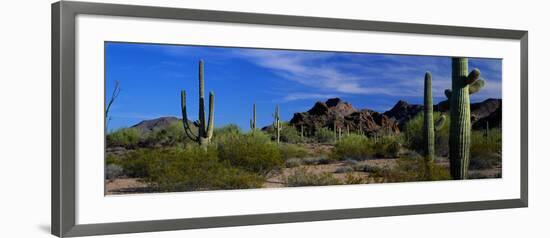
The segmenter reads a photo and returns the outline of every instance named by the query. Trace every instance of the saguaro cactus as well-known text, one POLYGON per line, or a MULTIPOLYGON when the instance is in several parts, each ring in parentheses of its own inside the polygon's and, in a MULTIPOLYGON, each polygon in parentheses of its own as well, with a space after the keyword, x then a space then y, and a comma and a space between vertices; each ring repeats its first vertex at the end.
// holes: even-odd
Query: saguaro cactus
POLYGON ((424 97, 423 132, 423 150, 425 163, 425 167, 426 173, 425 175, 426 179, 431 180, 432 176, 431 177, 432 166, 435 156, 435 131, 440 129, 444 126, 445 116, 441 114, 441 116, 434 127, 433 105, 432 100, 432 77, 430 72, 426 72, 424 82, 424 97))
POLYGON ((480 71, 475 69, 468 73, 468 59, 456 57, 452 59, 452 90, 445 90, 445 95, 449 98, 450 112, 450 124, 449 147, 450 171, 453 179, 467 179, 467 174, 470 156, 471 131, 470 110, 470 95, 477 92, 484 87, 485 83, 480 77, 480 71))
POLYGON ((198 143, 199 145, 204 146, 208 145, 213 135, 214 125, 214 93, 210 90, 209 97, 209 113, 208 122, 206 122, 205 106, 204 89, 204 61, 200 59, 199 64, 199 116, 198 120, 193 123, 198 129, 198 133, 196 134, 192 131, 187 114, 186 105, 186 91, 184 90, 181 91, 181 107, 183 119, 184 132, 190 139, 198 143))
POLYGON ((253 132, 256 130, 256 104, 253 104, 253 117, 250 121, 250 127, 253 132))
POLYGON ((424 138, 423 145, 424 157, 427 163, 433 161, 435 156, 434 135, 435 134, 434 129, 433 113, 432 92, 432 80, 430 72, 426 72, 424 82, 424 102, 423 135, 423 140, 424 138))
POLYGON ((276 139, 277 143, 280 143, 280 134, 282 127, 280 119, 279 106, 277 105, 275 109, 275 113, 273 115, 274 117, 273 128, 276 134, 276 139))

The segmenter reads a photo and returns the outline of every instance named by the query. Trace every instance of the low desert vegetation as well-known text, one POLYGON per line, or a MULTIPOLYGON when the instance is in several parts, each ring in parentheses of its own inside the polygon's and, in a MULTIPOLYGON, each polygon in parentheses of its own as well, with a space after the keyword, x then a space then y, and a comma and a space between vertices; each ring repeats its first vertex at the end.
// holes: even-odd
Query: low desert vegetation
POLYGON ((339 179, 335 178, 333 174, 328 172, 318 173, 314 173, 310 171, 306 168, 300 168, 295 170, 294 170, 292 174, 286 177, 286 182, 287 186, 291 187, 310 186, 317 186, 338 185, 343 184, 339 179))
MULTIPOLYGON (((424 154, 423 147, 423 140, 424 140, 422 132, 423 128, 423 122, 424 116, 422 112, 420 112, 414 117, 408 121, 404 128, 403 135, 404 144, 407 148, 416 152, 420 154, 424 154)), ((444 123, 440 129, 435 131, 434 145, 435 151, 436 156, 447 156, 449 148, 449 132, 450 120, 445 120, 444 123)), ((434 112, 434 121, 438 121, 442 115, 442 114, 438 112, 434 112)))
POLYGON ((371 138, 361 135, 350 134, 345 136, 340 140, 336 142, 332 152, 331 157, 336 160, 363 160, 375 158, 397 158, 401 147, 398 136, 385 136, 377 138, 371 138))
MULTIPOLYGON (((107 137, 108 146, 125 148, 124 152, 107 153, 105 177, 109 181, 119 178, 137 178, 149 184, 152 190, 161 192, 258 188, 264 187, 267 180, 273 173, 280 174, 286 170, 290 170, 283 177, 284 186, 315 186, 393 182, 426 181, 426 169, 430 169, 430 180, 450 180, 447 158, 441 156, 445 154, 447 149, 437 151, 438 158, 427 167, 422 155, 419 132, 421 117, 415 117, 400 135, 368 136, 356 134, 347 134, 338 139, 333 132, 327 129, 321 129, 303 140, 294 128, 289 126, 282 130, 280 144, 274 141, 271 133, 258 130, 243 132, 237 125, 229 125, 217 128, 209 146, 201 146, 182 135, 183 125, 175 122, 163 129, 155 129, 140 137, 139 130, 132 128, 124 128, 110 133, 107 137), (367 161, 380 159, 393 160, 393 165, 376 165, 367 161), (335 166, 331 172, 315 170, 316 166, 335 166), (318 143, 324 147, 311 146, 318 143)), ((501 164, 501 133, 498 128, 485 131, 472 131, 471 157, 469 166, 472 178, 499 177, 482 171, 498 168, 501 164)), ((443 147, 448 140, 448 135, 444 133, 436 133, 436 148, 443 147)))
POLYGON ((107 147, 116 147, 135 148, 137 147, 139 142, 140 142, 140 133, 138 129, 132 128, 123 128, 118 130, 107 135, 107 147))

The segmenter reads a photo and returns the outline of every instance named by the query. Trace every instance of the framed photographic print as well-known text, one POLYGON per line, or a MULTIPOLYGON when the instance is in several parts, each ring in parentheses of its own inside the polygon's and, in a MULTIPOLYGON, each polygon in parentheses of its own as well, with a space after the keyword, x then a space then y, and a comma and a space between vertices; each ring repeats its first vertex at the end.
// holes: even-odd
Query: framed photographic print
POLYGON ((527 207, 527 31, 246 13, 63 1, 52 4, 52 234, 62 237, 312 221, 522 207, 527 207))

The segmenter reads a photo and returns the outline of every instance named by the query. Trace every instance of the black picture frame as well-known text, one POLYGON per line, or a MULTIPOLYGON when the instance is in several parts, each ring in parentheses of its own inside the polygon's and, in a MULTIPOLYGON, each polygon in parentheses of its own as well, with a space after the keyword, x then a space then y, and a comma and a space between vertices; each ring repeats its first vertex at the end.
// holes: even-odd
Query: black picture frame
POLYGON ((61 1, 52 4, 52 59, 51 84, 52 96, 52 134, 51 171, 52 177, 51 220, 52 234, 63 237, 158 231, 281 223, 390 216, 495 209, 528 207, 528 31, 419 24, 341 19, 280 15, 200 10, 145 6, 61 1), (75 194, 76 189, 75 158, 75 119, 75 19, 78 14, 188 20, 230 23, 236 23, 335 29, 439 35, 519 40, 520 44, 521 94, 521 167, 520 198, 515 199, 398 206, 281 213, 160 220, 77 225, 75 221, 75 194))

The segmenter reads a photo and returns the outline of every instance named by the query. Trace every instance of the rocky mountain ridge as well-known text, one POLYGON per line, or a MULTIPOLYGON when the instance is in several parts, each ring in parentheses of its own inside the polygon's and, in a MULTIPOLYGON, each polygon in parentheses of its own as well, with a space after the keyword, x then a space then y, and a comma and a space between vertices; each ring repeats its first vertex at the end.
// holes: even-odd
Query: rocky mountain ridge
MULTIPOLYGON (((362 133, 367 135, 380 134, 395 134, 400 133, 403 129, 405 124, 423 110, 423 105, 410 104, 406 101, 400 100, 389 110, 382 113, 367 109, 357 109, 351 104, 339 98, 331 98, 324 102, 317 101, 308 111, 295 113, 289 123, 294 126, 300 131, 303 125, 306 135, 312 135, 321 128, 327 128, 332 130, 340 128, 344 134, 348 130, 354 133, 362 133)), ((475 129, 483 129, 488 126, 491 128, 500 128, 502 119, 502 99, 491 99, 471 104, 471 113, 472 127, 475 129)), ((140 121, 131 128, 137 128, 143 135, 156 129, 163 129, 168 127, 172 122, 179 121, 181 122, 181 118, 171 117, 161 117, 156 119, 140 121)), ((447 113, 447 111, 434 104, 434 111, 437 112, 447 113)))

